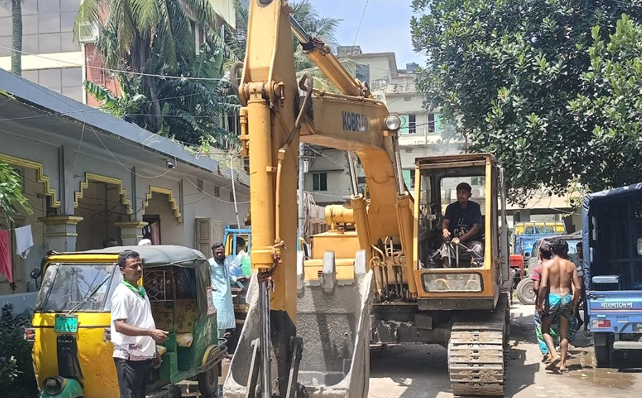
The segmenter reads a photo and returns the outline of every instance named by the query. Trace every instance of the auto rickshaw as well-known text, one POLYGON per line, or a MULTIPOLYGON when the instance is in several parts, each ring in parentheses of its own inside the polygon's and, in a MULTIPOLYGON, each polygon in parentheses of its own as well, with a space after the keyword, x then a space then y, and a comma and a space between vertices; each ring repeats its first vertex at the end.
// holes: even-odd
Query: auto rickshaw
MULTIPOLYGON (((133 247, 116 247, 75 253, 51 254, 43 260, 42 270, 43 278, 33 318, 33 361, 41 398, 117 398, 119 394, 115 365, 112 357, 113 346, 110 340, 110 317, 111 295, 123 278, 117 263, 119 253, 126 249, 136 250, 140 255, 143 263, 142 283, 149 298, 157 328, 168 331, 168 340, 158 347, 162 360, 161 367, 152 371, 147 392, 153 392, 185 380, 196 378, 203 398, 217 396, 221 361, 227 352, 225 339, 218 339, 216 313, 211 294, 210 269, 207 259, 198 251, 182 246, 137 246, 133 247)), ((168 388, 171 396, 177 387, 168 388)))

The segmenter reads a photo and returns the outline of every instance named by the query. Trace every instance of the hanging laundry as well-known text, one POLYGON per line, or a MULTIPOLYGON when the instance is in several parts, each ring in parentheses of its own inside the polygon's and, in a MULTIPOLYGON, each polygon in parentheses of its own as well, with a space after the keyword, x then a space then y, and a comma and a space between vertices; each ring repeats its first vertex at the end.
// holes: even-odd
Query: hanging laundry
POLYGON ((13 275, 12 258, 11 247, 9 239, 9 230, 0 230, 0 274, 6 277, 9 282, 13 283, 13 275))
POLYGON ((16 253, 24 259, 26 259, 31 248, 34 246, 32 234, 31 225, 20 227, 15 229, 16 245, 16 253))

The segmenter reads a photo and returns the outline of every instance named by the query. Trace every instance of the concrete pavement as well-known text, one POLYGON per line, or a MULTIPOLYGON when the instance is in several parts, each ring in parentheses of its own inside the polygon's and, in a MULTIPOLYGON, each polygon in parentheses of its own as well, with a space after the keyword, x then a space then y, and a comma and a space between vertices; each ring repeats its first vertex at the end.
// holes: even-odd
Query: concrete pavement
MULTIPOLYGON (((510 364, 505 397, 532 398, 560 397, 567 398, 619 398, 637 395, 642 391, 642 370, 595 369, 594 361, 590 338, 579 331, 577 345, 571 351, 573 359, 569 361, 570 372, 564 375, 544 370, 534 334, 533 317, 533 306, 514 305, 511 311, 511 349, 510 364)), ((389 347, 383 358, 371 360, 370 398, 451 398, 447 367, 447 351, 439 346, 417 346, 389 347)), ((642 367, 642 363, 638 359, 637 367, 642 367)))

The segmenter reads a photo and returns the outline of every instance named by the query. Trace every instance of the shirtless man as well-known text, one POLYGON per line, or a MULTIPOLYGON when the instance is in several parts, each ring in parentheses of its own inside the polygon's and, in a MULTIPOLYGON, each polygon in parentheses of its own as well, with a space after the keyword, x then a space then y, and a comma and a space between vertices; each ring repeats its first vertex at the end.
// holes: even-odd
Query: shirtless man
POLYGON ((555 356, 546 369, 553 370, 560 363, 560 372, 568 372, 566 364, 569 340, 569 331, 574 319, 579 303, 581 287, 576 267, 573 263, 563 258, 568 250, 568 246, 566 242, 558 238, 553 238, 550 245, 554 257, 542 264, 542 273, 539 292, 537 298, 537 307, 542 319, 542 333, 550 352, 555 356), (561 356, 556 353, 553 340, 550 331, 551 326, 557 319, 559 323, 559 329, 561 352, 561 356))
MULTIPOLYGON (((531 277, 534 283, 533 289, 537 299, 540 284, 542 271, 542 264, 552 258, 552 254, 549 242, 545 240, 540 243, 538 257, 539 264, 534 267, 531 277)), ((541 317, 537 308, 535 309, 534 318, 536 329, 536 336, 540 350, 543 356, 542 362, 549 363, 553 360, 553 356, 543 338, 541 317)), ((553 338, 555 346, 559 345, 558 321, 550 326, 550 333, 553 338)))

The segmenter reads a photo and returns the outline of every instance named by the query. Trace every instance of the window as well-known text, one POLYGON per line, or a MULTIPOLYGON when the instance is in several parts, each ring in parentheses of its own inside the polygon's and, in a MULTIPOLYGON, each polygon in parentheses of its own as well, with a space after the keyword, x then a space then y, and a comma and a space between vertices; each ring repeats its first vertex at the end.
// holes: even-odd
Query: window
POLYGON ((485 177, 471 177, 471 186, 484 186, 485 184, 485 177))
POLYGON ((240 122, 239 117, 237 114, 233 113, 234 114, 228 114, 227 117, 227 121, 226 130, 227 130, 231 133, 238 135, 240 134, 240 122))
POLYGON ((10 36, 6 36, 8 37, 0 37, 0 56, 9 56, 11 55, 12 41, 10 36))
POLYGON ((23 77, 35 83, 37 83, 54 91, 61 93, 66 96, 77 101, 82 102, 83 100, 82 77, 82 68, 65 68, 63 69, 45 69, 37 71, 23 71, 23 77))
POLYGON ((313 173, 313 191, 327 191, 327 173, 313 173))
POLYGON ((358 64, 356 66, 356 77, 358 80, 367 84, 370 84, 370 65, 358 64))
POLYGON ((429 133, 433 133, 436 132, 435 117, 435 115, 433 114, 428 114, 428 131, 429 133))
POLYGON ((43 13, 60 13, 60 4, 59 0, 38 0, 37 4, 38 6, 37 11, 39 14, 43 13))
MULTIPOLYGON (((72 32, 81 2, 80 0, 23 0, 22 8, 23 28, 23 46, 22 50, 26 53, 39 54, 80 51, 80 47, 73 39, 72 32)), ((0 47, 11 47, 11 22, 10 1, 0 1, 0 47)), ((10 56, 10 50, 0 48, 0 56, 10 56)))
POLYGON ((38 27, 39 33, 56 33, 60 32, 60 13, 48 13, 50 14, 38 13, 38 27))
POLYGON ((415 134, 416 132, 416 115, 412 114, 410 115, 408 115, 408 132, 411 134, 415 134))
POLYGON ((113 272, 118 268, 113 264, 53 264, 48 267, 45 273, 38 301, 39 310, 55 312, 61 312, 76 309, 83 311, 104 311, 106 305, 110 305, 110 296, 119 281, 119 272, 113 272), (92 299, 87 299, 90 295, 92 299))
POLYGON ((61 33, 53 33, 51 34, 40 34, 38 37, 38 43, 39 49, 44 50, 39 53, 59 53, 62 51, 61 40, 61 33))
POLYGON ((411 190, 412 189, 414 189, 415 179, 415 169, 410 169, 412 170, 402 170, 403 178, 407 188, 411 190))

